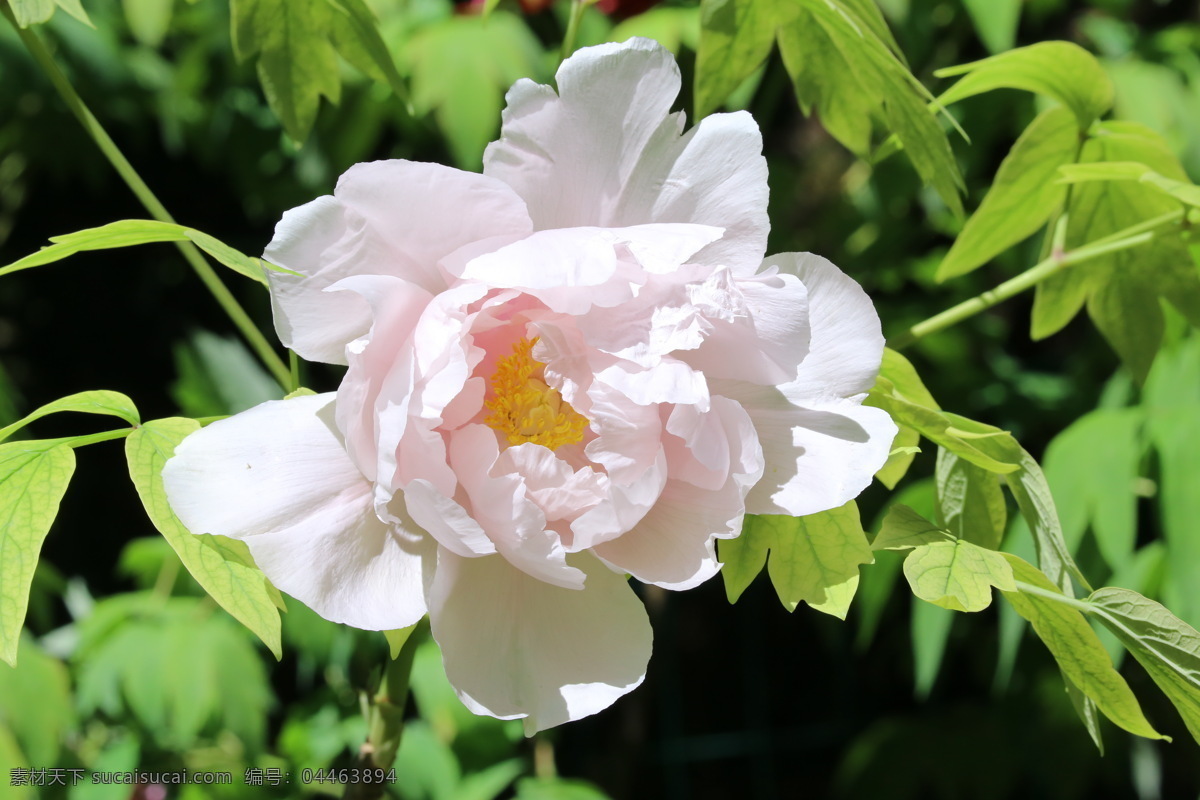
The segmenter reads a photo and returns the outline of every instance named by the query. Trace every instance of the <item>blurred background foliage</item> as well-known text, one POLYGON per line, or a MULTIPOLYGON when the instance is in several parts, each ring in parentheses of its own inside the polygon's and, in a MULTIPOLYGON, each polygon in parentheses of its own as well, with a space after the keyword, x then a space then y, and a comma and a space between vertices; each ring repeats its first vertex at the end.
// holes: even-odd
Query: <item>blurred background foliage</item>
MULTIPOLYGON (((1177 743, 1133 741, 1110 727, 1103 758, 1074 717, 1053 663, 1040 647, 1021 648, 1022 624, 1007 608, 961 618, 894 591, 900 560, 882 552, 844 624, 805 609, 789 616, 762 578, 731 608, 718 581, 681 595, 645 590, 657 640, 646 685, 603 714, 525 741, 519 724, 475 717, 457 703, 431 642, 417 652, 410 712, 392 794, 413 799, 585 800, 600 797, 1174 798, 1200 794, 1194 747, 1174 713, 1136 666, 1125 671, 1152 720, 1177 743)), ((114 445, 78 450, 80 474, 46 543, 17 668, 0 665, 0 766, 231 770, 234 786, 171 788, 173 798, 338 795, 332 785, 299 786, 300 769, 348 765, 365 734, 361 698, 375 687, 387 649, 382 637, 333 625, 290 600, 280 663, 206 597, 143 516, 114 445), (243 786, 246 769, 260 770, 263 786, 243 786)), ((336 106, 324 99, 302 144, 287 135, 263 97, 252 60, 236 59, 225 0, 84 0, 95 30, 60 12, 40 30, 80 93, 177 219, 251 253, 260 252, 281 212, 331 190, 338 175, 356 161, 400 157, 479 169, 483 147, 497 134, 504 90, 520 77, 551 80, 570 13, 568 2, 504 1, 484 20, 481 6, 440 0, 369 0, 408 97, 341 61, 336 106)), ((1176 317, 1146 385, 1139 389, 1089 323, 1078 319, 1047 341, 1029 341, 1030 297, 1022 296, 913 347, 908 354, 943 407, 1012 431, 1045 464, 1069 539, 1090 578, 1159 597, 1193 625, 1200 624, 1200 491, 1200 343, 1176 317)), ((135 398, 147 417, 233 413, 280 394, 170 248, 154 246, 94 254, 0 279, 0 425, 56 397, 91 388, 117 389, 135 398)), ((785 64, 776 53, 724 103, 751 111, 763 130, 771 184, 772 252, 810 250, 831 258, 866 287, 889 331, 899 331, 1034 264, 1039 243, 1033 240, 944 286, 933 275, 962 224, 903 158, 860 161, 798 108, 785 64)), ((1032 42, 1065 38, 1096 52, 1117 87, 1115 117, 1142 122, 1165 136, 1193 179, 1200 179, 1200 10, 1188 0, 879 0, 912 71, 935 93, 945 88, 932 71, 1032 42)), ((9 263, 58 234, 145 214, 101 158, 7 26, 0 26, 0 263, 9 263)), ((950 136, 966 184, 965 207, 976 208, 1010 145, 1040 108, 1029 94, 1003 90, 956 104, 953 113, 971 140, 950 136)), ((576 45, 651 35, 675 51, 685 73, 681 107, 690 111, 701 11, 694 3, 606 0, 583 14, 576 45)), ((10 787, 0 775, 0 797, 151 798, 160 786, 10 787)), ((927 448, 895 499, 933 517, 933 451, 927 448)), ((233 287, 245 305, 269 328, 266 293, 243 282, 233 287)), ((76 433, 80 421, 54 417, 30 426, 38 437, 76 433)), ((336 386, 337 373, 315 365, 303 380, 318 391, 336 386)), ((860 500, 866 521, 880 510, 886 495, 876 486, 860 500)), ((1018 520, 1006 548, 1029 548, 1018 520)))

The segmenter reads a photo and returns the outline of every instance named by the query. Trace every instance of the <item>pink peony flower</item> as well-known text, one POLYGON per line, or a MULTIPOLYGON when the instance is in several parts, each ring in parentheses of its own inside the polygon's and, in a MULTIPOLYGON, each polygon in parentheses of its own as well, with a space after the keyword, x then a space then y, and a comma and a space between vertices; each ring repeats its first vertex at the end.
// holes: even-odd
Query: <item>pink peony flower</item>
POLYGON ((747 113, 713 115, 683 135, 683 115, 669 113, 681 80, 671 56, 653 41, 637 40, 579 51, 557 73, 559 91, 522 80, 508 94, 501 138, 487 149, 483 176, 407 160, 359 164, 342 176, 334 193, 284 214, 265 256, 303 276, 270 273, 276 327, 283 341, 307 359, 349 365, 338 392, 266 403, 188 436, 163 472, 171 504, 190 530, 242 538, 272 582, 328 619, 367 629, 405 628, 428 614, 451 681, 472 711, 523 719, 528 733, 596 713, 642 682, 651 648, 649 620, 625 576, 669 589, 689 589, 716 575, 715 539, 738 536, 745 513, 805 515, 838 506, 860 493, 887 457, 895 429, 885 412, 860 405, 880 365, 883 341, 874 308, 859 286, 824 259, 804 253, 763 259, 768 228, 766 170, 758 128, 747 113))

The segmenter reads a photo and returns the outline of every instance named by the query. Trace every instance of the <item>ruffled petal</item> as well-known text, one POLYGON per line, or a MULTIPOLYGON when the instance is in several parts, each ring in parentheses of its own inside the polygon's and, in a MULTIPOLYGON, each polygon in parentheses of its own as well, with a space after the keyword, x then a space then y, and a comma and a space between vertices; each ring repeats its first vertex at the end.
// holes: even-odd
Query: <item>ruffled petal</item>
POLYGON ((276 328, 283 343, 308 360, 345 364, 344 346, 365 333, 370 324, 369 306, 353 293, 325 294, 325 288, 351 275, 393 275, 437 294, 446 284, 437 262, 445 256, 481 240, 497 240, 497 244, 527 235, 533 230, 522 200, 503 182, 441 166, 396 160, 355 165, 342 176, 333 197, 325 196, 285 213, 265 254, 267 260, 302 274, 298 276, 268 271, 276 328))
POLYGON ((690 589, 711 578, 720 568, 714 548, 715 538, 734 538, 741 531, 747 491, 762 475, 763 457, 748 416, 736 403, 725 398, 715 397, 712 411, 702 416, 713 425, 698 424, 689 431, 693 435, 680 446, 682 460, 706 455, 710 463, 723 465, 723 479, 717 488, 703 488, 685 480, 669 479, 655 505, 636 526, 620 537, 596 545, 592 551, 607 563, 631 574, 640 581, 673 590, 690 589))
POLYGON ((859 495, 887 459, 897 428, 885 411, 860 405, 862 396, 822 401, 790 396, 791 387, 764 387, 724 381, 714 383, 713 392, 738 401, 750 416, 763 449, 765 468, 763 476, 746 498, 747 513, 801 516, 837 507, 859 495))
POLYGON ((580 50, 562 64, 556 77, 559 93, 526 80, 518 82, 508 94, 500 139, 485 151, 484 172, 509 184, 526 200, 537 230, 590 225, 617 227, 648 222, 687 222, 724 227, 725 237, 702 251, 701 262, 727 265, 744 274, 752 274, 765 250, 767 231, 767 173, 759 130, 749 114, 712 115, 682 137, 683 116, 669 113, 681 85, 679 70, 669 52, 653 41, 637 39, 580 50))
POLYGON ((394 511, 403 524, 386 524, 375 515, 372 488, 347 456, 333 421, 333 394, 326 394, 265 403, 194 433, 180 444, 162 472, 170 504, 185 525, 194 533, 213 533, 245 540, 259 567, 277 587, 300 600, 326 619, 366 629, 395 629, 413 624, 425 614, 424 585, 435 552, 432 541, 404 513, 402 505, 394 511))
POLYGON ((651 650, 652 632, 644 609, 625 579, 583 553, 571 559, 587 574, 585 588, 574 591, 553 586, 523 573, 498 556, 464 559, 442 550, 430 596, 431 631, 442 650, 447 676, 463 701, 472 711, 505 719, 523 718, 527 735, 601 711, 642 683, 651 650))
POLYGON ((828 399, 849 397, 867 392, 873 387, 881 364, 884 342, 877 313, 869 298, 859 285, 828 260, 810 253, 789 253, 771 257, 764 262, 764 268, 777 267, 781 272, 797 275, 808 292, 810 338, 808 350, 787 393, 794 399, 828 399))

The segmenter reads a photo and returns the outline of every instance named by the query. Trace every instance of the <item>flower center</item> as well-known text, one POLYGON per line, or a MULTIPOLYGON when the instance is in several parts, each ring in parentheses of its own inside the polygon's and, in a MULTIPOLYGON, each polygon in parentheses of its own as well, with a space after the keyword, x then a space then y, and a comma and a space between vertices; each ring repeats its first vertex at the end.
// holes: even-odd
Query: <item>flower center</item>
POLYGON ((538 339, 522 338, 513 345, 513 354, 500 360, 490 380, 495 397, 484 404, 493 412, 485 419, 485 424, 506 435, 510 446, 531 442, 554 450, 563 445, 576 443, 582 440, 587 420, 562 399, 560 393, 544 383, 544 365, 531 358, 531 350, 538 339))

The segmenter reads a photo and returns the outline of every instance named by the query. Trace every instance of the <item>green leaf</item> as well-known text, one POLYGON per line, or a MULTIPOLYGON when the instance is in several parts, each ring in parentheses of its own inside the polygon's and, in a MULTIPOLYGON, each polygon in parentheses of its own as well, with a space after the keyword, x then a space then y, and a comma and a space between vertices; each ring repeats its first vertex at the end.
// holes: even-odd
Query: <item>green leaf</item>
POLYGON ((407 98, 407 90, 378 28, 378 21, 369 6, 362 0, 325 0, 333 10, 330 31, 334 47, 350 63, 373 80, 388 85, 397 97, 407 98))
POLYGON ((1158 454, 1161 472, 1159 502, 1163 531, 1168 549, 1167 576, 1179 593, 1170 600, 1174 610, 1194 625, 1200 622, 1200 591, 1197 587, 1196 565, 1200 563, 1200 537, 1196 522, 1200 519, 1200 494, 1195 483, 1200 470, 1200 414, 1195 406, 1181 406, 1174 408, 1158 410, 1150 420, 1149 429, 1150 438, 1158 454))
POLYGON ((1111 81, 1095 57, 1079 46, 1068 41, 1043 42, 1013 50, 978 61, 936 71, 936 77, 965 76, 939 98, 941 103, 948 105, 968 97, 1000 88, 1020 89, 1047 96, 1060 102, 1074 113, 1080 132, 1087 131, 1093 122, 1112 107, 1115 92, 1111 81))
POLYGON ((61 8, 76 19, 90 27, 95 27, 80 3, 80 0, 8 0, 18 24, 22 28, 27 28, 35 24, 41 24, 50 20, 57 8, 61 8))
POLYGON ((872 562, 873 556, 859 519, 857 507, 852 500, 842 507, 803 517, 765 515, 748 517, 740 538, 720 541, 720 555, 726 566, 723 570, 729 602, 735 602, 761 568, 769 550, 768 573, 782 603, 791 612, 803 601, 816 609, 844 619, 858 583, 860 565, 872 562))
POLYGON ((1135 483, 1137 479, 1141 448, 1139 443, 1142 413, 1135 409, 1101 409, 1083 416, 1056 437, 1047 448, 1044 461, 1046 477, 1053 493, 1063 529, 1064 538, 1069 544, 1078 542, 1085 529, 1091 527, 1102 555, 1111 568, 1116 569, 1126 562, 1133 551, 1137 532, 1135 483))
POLYGON ((43 542, 57 514, 60 502, 75 468, 75 457, 70 447, 56 441, 23 441, 0 445, 0 659, 15 666, 20 634, 25 618, 31 585, 43 542))
MULTIPOLYGON (((1144 381, 1161 342, 1164 320, 1159 304, 1161 297, 1174 305, 1194 325, 1200 324, 1200 277, 1180 238, 1168 232, 1141 246, 1096 257, 1055 274, 1037 286, 1030 334, 1036 339, 1047 337, 1065 326, 1086 302, 1090 317, 1139 382, 1144 381)), ((1089 181, 1074 186, 1068 207, 1067 250, 1079 247, 1179 208, 1179 200, 1146 183, 1129 181, 1089 181)), ((1098 123, 1081 150, 1080 163, 1137 162, 1170 180, 1186 180, 1184 171, 1160 135, 1135 123, 1110 121, 1098 123)))
POLYGON ((124 14, 130 30, 136 40, 141 44, 151 48, 156 48, 161 44, 169 29, 175 0, 122 0, 124 14))
POLYGON ((988 549, 998 550, 1006 528, 1007 508, 1001 487, 996 475, 980 468, 944 449, 939 447, 935 474, 938 500, 938 523, 954 536, 988 549))
POLYGON ((13 732, 23 751, 34 764, 58 764, 61 744, 76 723, 70 688, 71 682, 66 666, 37 647, 27 633, 20 643, 18 664, 14 667, 0 665, 0 730, 6 727, 13 732))
POLYGON ((609 800, 609 796, 593 785, 585 781, 552 777, 531 777, 520 780, 517 784, 516 800, 609 800))
POLYGON ((1116 635, 1175 706, 1195 740, 1200 744, 1200 632, 1185 623, 1160 604, 1130 590, 1117 588, 1102 588, 1087 598, 1101 623, 1116 635))
MULTIPOLYGON (((1043 472, 1036 460, 1011 437, 987 436, 976 440, 979 447, 990 457, 1017 464, 1017 469, 1004 475, 1004 479, 1032 533, 1040 568, 1060 587, 1070 593, 1070 577, 1074 577, 1086 588, 1091 588, 1075 563, 1065 541, 1052 494, 1043 472)), ((947 414, 960 429, 985 431, 996 429, 953 414, 947 414)))
POLYGON ((767 0, 701 0, 701 35, 696 59, 695 98, 696 118, 701 118, 712 112, 747 78, 763 63, 771 51, 777 29, 801 12, 801 4, 767 0))
MULTIPOLYGON (((880 374, 892 381, 896 393, 928 408, 937 410, 939 406, 923 384, 909 361, 897 352, 885 347, 880 374)), ((901 425, 888 458, 875 476, 890 489, 894 489, 907 472, 915 457, 920 440, 920 433, 912 427, 901 425)))
POLYGON ((940 542, 952 542, 955 537, 947 531, 939 527, 909 507, 896 503, 889 508, 883 522, 881 530, 871 545, 872 550, 908 550, 928 544, 940 542))
POLYGON ((147 243, 190 241, 224 266, 265 285, 264 268, 296 276, 297 273, 245 255, 203 232, 177 224, 146 220, 122 220, 98 227, 50 238, 53 244, 0 269, 0 275, 54 262, 82 251, 117 248, 147 243))
POLYGON ((956 615, 950 610, 928 603, 915 603, 912 608, 910 623, 910 631, 913 651, 914 681, 914 694, 919 699, 927 698, 936 680, 943 658, 946 646, 956 615))
MULTIPOLYGON (((931 96, 901 61, 844 2, 819 2, 809 5, 813 18, 823 29, 845 62, 845 68, 827 63, 818 68, 828 73, 835 72, 846 79, 838 90, 866 92, 881 110, 880 118, 904 148, 907 157, 923 180, 934 188, 948 208, 959 217, 963 211, 959 193, 963 186, 962 179, 943 129, 928 106, 931 96)), ((804 79, 793 74, 793 82, 804 79)))
POLYGON ((304 143, 316 117, 322 95, 336 104, 339 100, 341 86, 337 53, 331 41, 334 11, 326 0, 231 0, 231 21, 234 50, 240 62, 257 56, 257 72, 268 103, 281 122, 288 136, 298 143, 304 143))
POLYGON ((269 400, 281 399, 282 395, 278 383, 261 367, 260 363, 239 339, 221 336, 207 331, 196 331, 184 342, 175 343, 173 352, 179 379, 170 386, 170 394, 185 415, 195 417, 219 416, 237 413, 269 400))
POLYGON ((1011 569, 1001 553, 985 549, 964 540, 926 543, 913 549, 904 562, 904 573, 914 594, 919 598, 949 610, 973 612, 982 610, 990 605, 992 597, 991 590, 993 586, 1003 591, 1013 591, 1015 587, 1011 569))
POLYGON ((503 95, 511 84, 523 77, 536 77, 542 74, 541 47, 523 22, 511 13, 496 11, 485 22, 481 17, 458 15, 423 28, 414 35, 407 48, 413 77, 413 104, 418 114, 433 110, 440 129, 446 137, 455 161, 461 168, 476 169, 480 167, 485 146, 496 136, 500 122, 503 95))
POLYGON ((1011 49, 1014 45, 1021 11, 1022 0, 964 0, 964 5, 981 40, 991 53, 1000 53, 1011 49))
POLYGON ((190 433, 198 429, 200 424, 188 419, 170 418, 148 422, 126 439, 126 453, 131 478, 150 519, 176 552, 189 572, 217 603, 258 636, 279 659, 281 655, 279 608, 283 608, 282 598, 255 564, 244 542, 208 534, 192 535, 170 509, 161 475, 164 464, 174 453, 175 447, 190 433))
POLYGON ((1066 164, 1060 168, 1060 183, 1071 184, 1095 181, 1135 181, 1154 188, 1186 205, 1200 207, 1200 187, 1188 181, 1169 178, 1138 162, 1127 161, 1080 164, 1066 164))
POLYGON ((1045 224, 1064 202, 1067 191, 1054 180, 1060 167, 1073 161, 1080 144, 1074 118, 1066 108, 1056 107, 1041 113, 1029 126, 1013 146, 997 172, 992 185, 976 212, 971 216, 938 269, 936 278, 940 281, 968 273, 1030 236, 1045 224))
POLYGON ((1163 738, 1145 718, 1135 697, 1123 678, 1115 670, 1096 634, 1076 606, 1083 608, 1089 607, 1080 601, 1074 601, 1062 594, 1046 575, 1016 556, 1001 554, 1011 565, 1018 591, 1005 591, 1004 596, 1018 613, 1031 623, 1035 632, 1051 652, 1067 679, 1092 701, 1101 712, 1121 728, 1136 735, 1156 739, 1163 738))
POLYGON ((37 419, 53 413, 68 411, 116 416, 135 426, 140 424, 140 417, 132 400, 122 393, 105 390, 95 390, 78 393, 50 402, 14 423, 0 429, 0 441, 4 440, 20 429, 37 419))
POLYGON ((398 657, 403 647, 420 623, 416 623, 413 625, 402 629, 388 630, 382 631, 389 645, 390 656, 393 660, 398 657))

